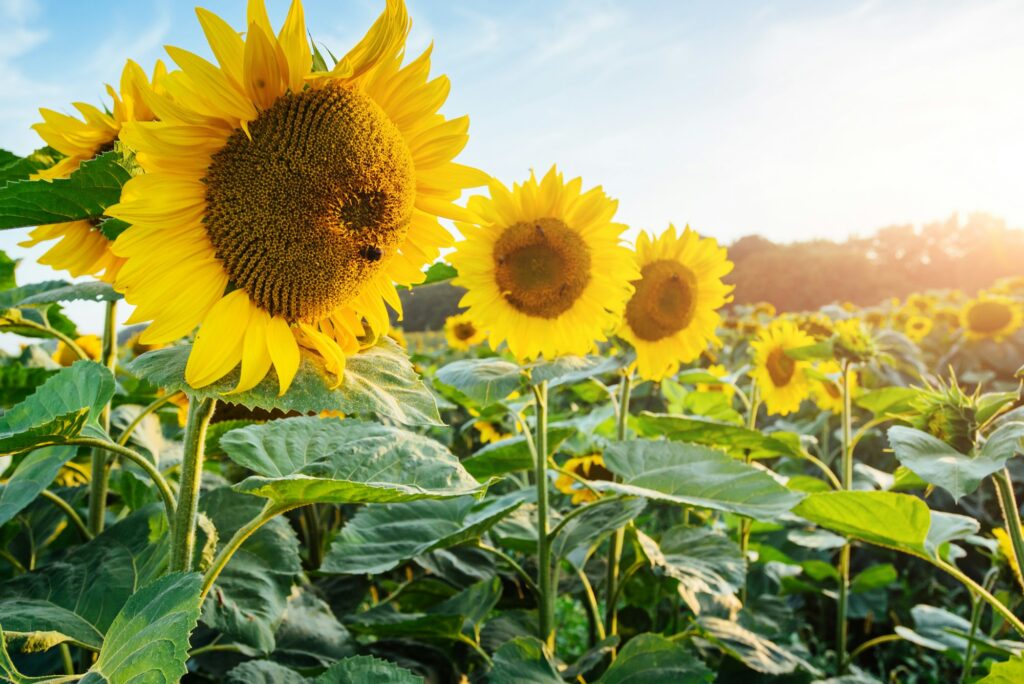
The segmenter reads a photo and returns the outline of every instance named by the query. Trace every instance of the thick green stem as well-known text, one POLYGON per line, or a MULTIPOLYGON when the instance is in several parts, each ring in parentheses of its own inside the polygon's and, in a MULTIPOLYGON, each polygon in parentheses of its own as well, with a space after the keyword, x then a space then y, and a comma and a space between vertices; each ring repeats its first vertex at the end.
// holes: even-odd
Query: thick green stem
POLYGON ((194 545, 199 493, 203 468, 206 431, 215 406, 215 400, 192 397, 189 404, 189 410, 184 439, 184 449, 178 499, 176 507, 175 520, 172 531, 172 541, 170 567, 171 571, 191 571, 194 545))
MULTIPOLYGON (((624 537, 624 527, 619 527, 614 532, 609 542, 607 563, 605 631, 609 636, 617 633, 617 603, 613 598, 618 592, 620 566, 624 537)), ((628 432, 628 420, 630 413, 630 403, 632 383, 632 374, 627 370, 622 377, 618 401, 617 440, 622 441, 626 440, 628 432)))
POLYGON ((547 458, 548 386, 546 380, 532 387, 534 393, 536 414, 535 463, 535 481, 537 492, 538 566, 538 577, 537 584, 540 596, 539 615, 539 637, 553 653, 555 646, 554 602, 555 598, 552 586, 552 572, 550 550, 548 497, 547 458))
MULTIPOLYGON (((109 476, 106 453, 103 449, 94 448, 91 454, 91 469, 89 503, 89 528, 93 535, 98 534, 103 530, 105 523, 106 503, 109 476)), ((113 374, 116 368, 117 351, 116 328, 116 301, 108 301, 106 304, 101 361, 113 374)), ((99 422, 104 432, 109 432, 111 406, 109 400, 101 412, 99 422)))
MULTIPOLYGON (((749 545, 753 521, 748 518, 741 518, 739 525, 739 545, 742 559, 745 567, 748 561, 749 545)), ((756 430, 757 419, 761 403, 760 395, 756 384, 752 386, 751 395, 748 406, 747 426, 748 430, 756 430)), ((746 604, 748 594, 746 580, 740 588, 741 603, 746 604)), ((749 450, 744 456, 744 460, 748 465, 751 461, 749 450)))
POLYGON ((280 506, 268 501, 259 515, 237 531, 218 553, 205 573, 201 591, 200 604, 204 600, 212 588, 215 582, 234 554, 247 539, 257 530, 276 516, 298 507, 297 505, 289 506, 280 506))
POLYGON ((1015 577, 1023 590, 1024 588, 1024 575, 1022 575, 1022 562, 1024 562, 1024 533, 1022 529, 1019 509, 1013 488, 1013 484, 1008 469, 1004 468, 1003 473, 996 473, 994 477, 999 504, 1006 524, 1006 529, 1009 537, 1015 577))
MULTIPOLYGON (((837 611, 837 636, 836 640, 837 656, 837 672, 840 676, 846 672, 849 662, 847 649, 848 635, 847 615, 848 611, 850 575, 850 556, 851 548, 848 543, 841 548, 838 566, 839 576, 837 611)), ((844 361, 841 368, 842 376, 840 381, 843 403, 841 418, 842 425, 841 482, 843 490, 851 491, 853 480, 852 400, 849 384, 850 362, 844 361)))
POLYGON ((70 521, 81 533, 87 540, 93 538, 93 535, 75 509, 61 497, 54 493, 44 489, 41 493, 42 497, 50 501, 63 511, 70 521))

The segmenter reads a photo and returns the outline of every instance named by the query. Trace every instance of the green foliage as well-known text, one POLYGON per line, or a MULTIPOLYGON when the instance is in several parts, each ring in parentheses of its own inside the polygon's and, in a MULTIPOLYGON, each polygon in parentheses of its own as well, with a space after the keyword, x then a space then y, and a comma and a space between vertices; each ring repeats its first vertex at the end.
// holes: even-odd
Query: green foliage
POLYGON ((435 375, 436 381, 454 388, 481 406, 487 406, 502 400, 522 386, 524 378, 523 373, 516 364, 496 358, 468 359, 456 361, 437 370, 435 375))

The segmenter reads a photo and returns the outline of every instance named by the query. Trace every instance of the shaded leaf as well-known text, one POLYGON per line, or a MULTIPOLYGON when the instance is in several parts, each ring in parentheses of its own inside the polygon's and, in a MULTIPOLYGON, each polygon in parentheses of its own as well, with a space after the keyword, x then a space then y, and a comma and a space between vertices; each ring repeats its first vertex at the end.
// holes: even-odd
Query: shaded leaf
POLYGON ((338 662, 314 680, 314 684, 422 684, 423 678, 393 663, 370 656, 354 656, 338 662))
POLYGON ((635 637, 628 642, 602 677, 598 680, 596 684, 698 684, 712 682, 715 674, 682 642, 674 641, 657 634, 645 633, 635 637))
POLYGON ((252 660, 240 664, 229 671, 225 679, 225 684, 306 684, 309 680, 298 672, 274 662, 265 660, 252 660))
POLYGON ((64 465, 76 455, 76 447, 60 446, 37 449, 25 457, 18 465, 7 481, 0 485, 0 526, 12 519, 34 500, 45 489, 50 486, 64 465))
POLYGON ((609 533, 625 525, 643 511, 647 502, 641 498, 632 498, 606 497, 574 511, 575 515, 555 534, 551 535, 551 553, 554 558, 563 558, 579 547, 584 546, 588 548, 598 543, 609 533))
POLYGON ((757 634, 735 622, 715 617, 701 617, 698 622, 706 637, 728 654, 744 663, 748 667, 758 672, 778 675, 790 673, 799 668, 815 674, 819 674, 817 670, 804 660, 778 644, 757 634))
POLYGON ((485 406, 501 401, 520 388, 523 382, 523 373, 516 364, 496 358, 485 358, 481 359, 464 359, 445 365, 436 371, 435 380, 456 389, 480 405, 485 406))
POLYGON ((739 606, 734 594, 745 582, 745 566, 739 547, 725 536, 707 528, 692 528, 679 526, 668 530, 662 537, 660 545, 641 531, 636 532, 639 543, 652 567, 660 568, 669 576, 677 580, 680 595, 693 612, 699 615, 702 610, 699 594, 714 597, 720 604, 732 604, 738 610, 739 606))
POLYGON ((749 451, 752 458, 771 458, 783 455, 801 456, 799 436, 792 433, 765 433, 734 424, 697 416, 684 416, 644 412, 636 418, 637 427, 644 435, 661 436, 674 441, 694 443, 718 447, 739 455, 749 451))
POLYGON ((276 644, 273 656, 275 661, 298 668, 324 667, 340 659, 354 654, 354 646, 350 633, 338 620, 327 603, 316 597, 307 586, 288 597, 286 609, 281 622, 274 636, 276 644))
POLYGON ((534 637, 518 637, 505 642, 493 655, 493 666, 488 678, 489 684, 562 684, 562 680, 554 666, 543 643, 534 637))
MULTIPOLYGON (((534 465, 525 436, 516 436, 486 445, 464 460, 462 464, 470 474, 479 479, 502 475, 513 472, 532 470, 534 465)), ((578 430, 573 426, 551 425, 548 431, 548 446, 549 456, 555 453, 563 442, 576 434, 578 430)))

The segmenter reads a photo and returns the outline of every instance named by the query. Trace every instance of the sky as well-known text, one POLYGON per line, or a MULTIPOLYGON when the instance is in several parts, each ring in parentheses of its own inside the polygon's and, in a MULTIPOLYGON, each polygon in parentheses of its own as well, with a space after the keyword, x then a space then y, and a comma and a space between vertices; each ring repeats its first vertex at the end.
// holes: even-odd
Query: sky
MULTIPOLYGON (((480 167, 508 184, 556 164, 620 200, 617 219, 637 230, 662 231, 669 223, 686 224, 725 243, 754 232, 781 241, 866 234, 886 225, 927 222, 984 210, 1024 228, 1024 192, 1020 192, 1024 138, 1024 3, 1012 1, 798 2, 741 2, 625 0, 407 0, 413 23, 408 54, 417 54, 432 43, 434 72, 448 74, 453 85, 444 113, 470 116, 470 143, 458 161, 480 167)), ((71 101, 103 102, 105 83, 116 83, 126 57, 149 67, 170 43, 210 56, 189 2, 165 0, 0 0, 0 147, 25 154, 42 144, 31 129, 41 106, 68 112, 71 101)), ((341 55, 360 38, 384 5, 382 0, 310 0, 305 3, 308 28, 316 42, 341 55)), ((44 250, 17 247, 25 231, 0 233, 0 249, 25 260, 18 273, 22 282, 61 276, 30 262, 44 250)), ((242 29, 246 10, 244 0, 211 0, 203 4, 242 29)), ((71 316, 99 328, 99 305, 76 305, 71 316)), ((271 20, 279 27, 289 1, 267 0, 271 20)))

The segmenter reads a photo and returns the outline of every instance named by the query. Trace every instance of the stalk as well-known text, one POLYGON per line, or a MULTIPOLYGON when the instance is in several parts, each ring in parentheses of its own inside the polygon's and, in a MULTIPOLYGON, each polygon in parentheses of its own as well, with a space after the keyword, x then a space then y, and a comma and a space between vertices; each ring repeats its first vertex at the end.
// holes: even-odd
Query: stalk
MULTIPOLYGON (((840 578, 838 590, 837 617, 837 671, 840 676, 846 672, 849 660, 847 651, 848 631, 847 619, 849 595, 851 545, 847 543, 841 548, 838 566, 840 578)), ((852 489, 853 477, 852 438, 852 400, 849 385, 850 361, 844 361, 842 365, 841 387, 843 403, 841 419, 842 424, 841 482, 843 490, 848 491, 852 489)))
POLYGON ((262 526, 275 517, 297 507, 293 506, 280 507, 269 500, 259 515, 237 531, 216 556, 205 573, 200 596, 200 605, 204 601, 215 582, 234 554, 249 537, 262 526))
MULTIPOLYGON (((609 635, 617 634, 617 602, 615 598, 618 594, 620 566, 625 527, 619 527, 613 534, 609 542, 607 565, 605 631, 609 635)), ((618 400, 617 440, 624 441, 627 439, 629 410, 632 384, 632 374, 628 370, 623 373, 618 400)))
POLYGON ((1019 509, 1013 488, 1013 484, 1008 469, 1004 468, 1002 473, 996 473, 994 477, 999 505, 1005 521, 1013 558, 1016 578, 1022 589, 1024 589, 1024 579, 1022 563, 1024 559, 1024 534, 1022 530, 1019 509))
MULTIPOLYGON (((93 535, 99 534, 104 529, 109 475, 105 450, 95 447, 91 453, 91 469, 88 519, 90 531, 93 535)), ((101 362, 114 374, 116 368, 117 352, 116 327, 116 301, 109 301, 106 303, 101 362)), ((100 413, 99 423, 105 433, 109 432, 111 404, 109 400, 100 413)))
POLYGON ((93 535, 89 530, 75 509, 61 497, 50 491, 44 489, 41 493, 42 497, 48 500, 62 510, 71 523, 77 528, 84 537, 88 540, 92 539, 93 535))
POLYGON ((537 584, 540 596, 539 615, 539 637, 553 653, 555 647, 554 594, 552 587, 552 576, 549 529, 548 490, 546 463, 547 457, 548 386, 546 380, 537 385, 533 385, 536 411, 535 468, 535 482, 537 489, 538 566, 538 577, 537 584))
POLYGON ((172 541, 170 567, 171 571, 189 571, 192 567, 192 559, 195 542, 195 531, 199 492, 203 468, 206 431, 215 406, 215 400, 191 397, 184 439, 184 450, 179 491, 172 534, 172 541))
MULTIPOLYGON (((741 518, 739 532, 739 543, 742 559, 745 566, 747 562, 752 525, 753 521, 748 518, 741 518)), ((748 408, 747 428, 755 431, 757 418, 761 403, 758 389, 756 383, 752 387, 748 408)), ((747 604, 747 588, 745 579, 741 591, 741 603, 747 604)), ((744 455, 744 462, 750 465, 751 459, 749 451, 744 455)))

